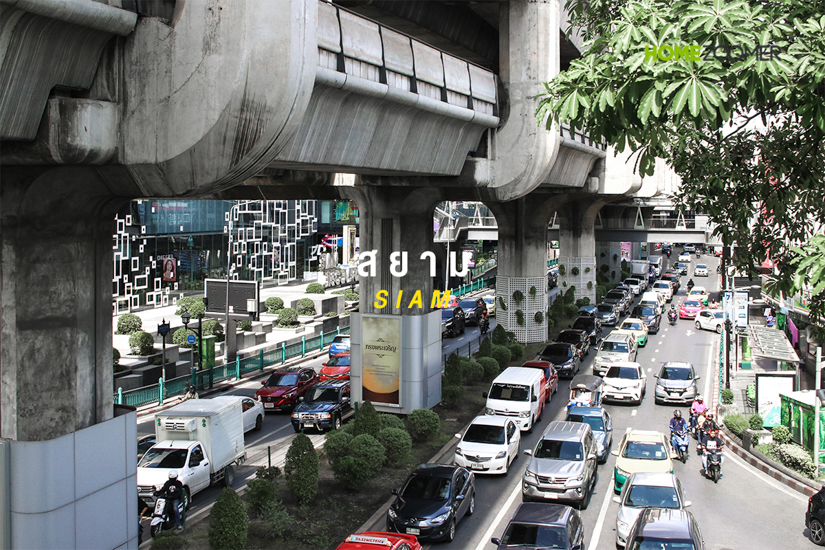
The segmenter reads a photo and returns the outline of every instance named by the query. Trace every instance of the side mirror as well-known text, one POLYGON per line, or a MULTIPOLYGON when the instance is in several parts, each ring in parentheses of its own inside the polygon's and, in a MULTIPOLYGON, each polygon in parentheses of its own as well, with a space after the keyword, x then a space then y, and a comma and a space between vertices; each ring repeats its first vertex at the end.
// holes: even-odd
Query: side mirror
POLYGON ((690 507, 692 504, 692 502, 690 501, 685 501, 684 506, 685 507, 690 507))
POLYGON ((343 402, 341 403, 345 403, 350 401, 350 398, 345 396, 346 397, 342 397, 341 401, 343 402))
POLYGON ((621 504, 621 498, 618 496, 613 496, 612 499, 613 502, 621 504))
POLYGON ((575 544, 571 546, 571 550, 581 550, 581 545, 579 544, 575 544))
POLYGON ((533 402, 537 402, 538 400, 537 396, 534 394, 532 397, 531 401, 533 402))
POLYGON ((497 538, 491 538, 491 543, 498 545, 501 545, 501 540, 497 538))
POLYGON ((532 456, 532 451, 528 449, 523 451, 523 454, 527 456, 532 456))
POLYGON ((299 398, 297 399, 299 403, 304 401, 304 397, 303 396, 299 396, 301 397, 297 397, 299 398))
POLYGON ((588 455, 588 460, 595 460, 597 459, 597 455, 596 453, 592 453, 588 455))
POLYGON ((261 384, 263 386, 267 385, 266 384, 266 381, 262 381, 261 384))
POLYGON ((391 492, 391 494, 396 495, 398 495, 398 489, 392 489, 391 492))
POLYGON ((698 380, 702 377, 697 376, 693 379, 696 380, 698 380))
POLYGON ((461 438, 461 434, 460 433, 456 433, 455 436, 455 438, 459 438, 459 439, 461 438))
POLYGON ((455 500, 458 502, 462 501, 465 499, 465 495, 461 494, 457 494, 459 495, 456 495, 455 500))
POLYGON ((327 363, 322 363, 322 366, 325 367, 327 366, 327 363))
POLYGON ((657 379, 659 378, 659 375, 657 374, 652 376, 657 379))
POLYGON ((611 454, 614 456, 619 456, 619 452, 618 449, 615 449, 611 451, 611 454))
POLYGON ((483 392, 482 395, 482 397, 486 399, 488 397, 488 393, 487 392, 483 392))

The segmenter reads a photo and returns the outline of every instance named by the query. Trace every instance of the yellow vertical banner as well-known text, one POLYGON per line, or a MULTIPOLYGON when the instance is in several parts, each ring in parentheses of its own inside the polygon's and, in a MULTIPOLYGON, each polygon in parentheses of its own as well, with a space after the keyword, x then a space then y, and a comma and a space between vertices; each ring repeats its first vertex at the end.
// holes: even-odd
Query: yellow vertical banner
POLYGON ((362 362, 363 400, 393 405, 400 405, 401 322, 401 318, 396 316, 376 316, 362 315, 362 362))

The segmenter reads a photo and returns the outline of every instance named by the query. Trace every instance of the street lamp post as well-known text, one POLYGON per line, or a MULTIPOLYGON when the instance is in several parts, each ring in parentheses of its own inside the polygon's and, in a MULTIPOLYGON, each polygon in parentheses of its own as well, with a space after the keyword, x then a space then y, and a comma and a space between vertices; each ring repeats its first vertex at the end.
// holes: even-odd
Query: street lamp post
POLYGON ((165 356, 166 341, 166 337, 170 330, 170 324, 166 322, 164 317, 161 324, 158 325, 158 334, 162 336, 163 347, 162 348, 162 379, 165 385, 166 354, 165 356))
POLYGON ((730 390, 730 348, 731 342, 730 338, 732 331, 733 325, 731 319, 726 319, 725 324, 725 370, 726 374, 725 381, 725 388, 730 390))

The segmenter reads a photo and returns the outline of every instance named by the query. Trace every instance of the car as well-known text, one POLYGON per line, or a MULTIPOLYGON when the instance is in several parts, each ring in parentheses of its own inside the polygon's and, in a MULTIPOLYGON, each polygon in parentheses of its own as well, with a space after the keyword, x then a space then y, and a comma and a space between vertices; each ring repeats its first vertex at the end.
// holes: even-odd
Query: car
POLYGON ((577 312, 579 316, 595 316, 596 310, 597 312, 597 307, 593 305, 584 305, 586 306, 581 306, 577 312))
POLYGON ((612 364, 618 362, 635 362, 637 355, 637 339, 630 333, 613 331, 601 341, 594 360, 593 369, 594 374, 599 375, 603 375, 612 364))
POLYGON ((713 252, 714 256, 718 257, 722 257, 723 255, 723 250, 721 246, 719 247, 714 247, 713 252))
POLYGON ((691 502, 684 499, 681 483, 674 474, 662 473, 637 472, 631 475, 625 484, 620 496, 614 496, 612 500, 620 505, 616 526, 616 546, 625 547, 630 530, 636 520, 644 509, 648 507, 682 510, 690 506, 691 502))
POLYGON ((689 263, 691 260, 691 256, 688 252, 684 252, 678 256, 677 261, 680 262, 689 263))
POLYGON ((666 302, 671 303, 674 292, 673 285, 670 281, 666 280, 660 280, 653 283, 652 290, 657 293, 661 294, 665 299, 666 302))
POLYGON ((697 299, 701 301, 702 305, 707 306, 709 299, 709 294, 705 288, 699 286, 695 286, 688 292, 688 298, 693 299, 697 299))
POLYGON ((595 407, 573 406, 568 411, 565 421, 570 422, 580 422, 589 425, 596 439, 598 446, 598 462, 603 465, 607 460, 609 454, 609 450, 612 445, 613 435, 612 419, 607 411, 600 407, 595 407))
POLYGON ((458 305, 464 312, 465 320, 465 325, 478 325, 484 311, 486 311, 486 303, 480 298, 475 300, 471 299, 461 300, 458 305))
POLYGON ((600 321, 602 325, 609 326, 615 326, 618 321, 620 314, 618 306, 614 303, 601 303, 597 305, 596 318, 600 321))
POLYGON ((465 315, 463 309, 459 307, 451 308, 442 309, 442 336, 451 338, 465 333, 465 315))
POLYGON ((683 251, 687 253, 695 253, 696 251, 696 246, 692 244, 685 244, 683 248, 683 251))
POLYGON ((681 285, 678 273, 671 273, 669 272, 662 275, 661 279, 670 283, 672 291, 671 293, 671 297, 677 293, 681 285))
POLYGON ((351 345, 351 337, 348 335, 336 335, 330 345, 329 352, 329 358, 340 356, 350 355, 351 345))
POLYGON ((598 454, 598 444, 589 425, 577 422, 552 421, 546 428, 533 451, 525 449, 524 454, 532 457, 524 473, 522 485, 522 501, 527 502, 534 500, 547 501, 549 500, 571 502, 580 509, 585 509, 589 503, 592 489, 595 485, 598 454))
POLYGON ((137 457, 138 463, 148 449, 155 445, 157 441, 155 434, 149 434, 147 435, 139 436, 137 442, 137 457))
POLYGON ((694 319, 698 313, 703 307, 702 303, 699 299, 687 298, 682 303, 679 308, 679 319, 694 319))
POLYGON ((496 314, 496 299, 494 295, 488 295, 481 298, 485 302, 488 313, 488 315, 494 317, 496 314))
POLYGON ((694 268, 694 276, 697 277, 701 276, 706 277, 708 276, 708 268, 706 264, 697 264, 694 268))
POLYGON ((701 329, 714 331, 719 334, 723 333, 725 320, 725 315, 724 311, 716 309, 703 309, 695 316, 695 326, 699 331, 701 329))
POLYGON ((671 447, 668 438, 662 432, 647 430, 638 430, 628 427, 618 448, 611 452, 617 458, 614 470, 614 493, 620 493, 624 484, 633 473, 640 472, 648 472, 673 473, 673 460, 676 456, 671 447))
POLYGON ((261 383, 263 387, 257 390, 254 399, 262 402, 265 411, 288 411, 294 409, 298 402, 298 398, 302 397, 321 380, 312 368, 293 367, 275 372, 266 380, 261 383))
POLYGON ((688 271, 688 267, 687 264, 682 261, 681 261, 677 263, 676 263, 674 267, 679 275, 687 275, 688 271))
POLYGON ((554 365, 558 373, 559 377, 566 377, 571 378, 580 370, 580 357, 576 346, 572 344, 560 342, 553 342, 545 347, 537 359, 543 361, 548 361, 554 365))
POLYGON ((612 289, 614 291, 623 292, 625 296, 625 306, 623 312, 626 313, 629 309, 634 296, 632 289, 628 286, 627 286, 622 283, 620 283, 612 289))
POLYGON ((291 415, 291 423, 296 433, 308 428, 315 429, 322 432, 340 428, 343 422, 354 416, 355 412, 351 402, 350 381, 328 381, 317 384, 307 393, 306 397, 300 398, 301 402, 294 410, 291 415))
POLYGON ((558 270, 551 270, 547 272, 548 280, 548 291, 556 287, 558 283, 558 270))
POLYGON ((445 305, 440 299, 438 302, 438 307, 445 309, 450 309, 458 307, 458 298, 454 295, 451 294, 447 299, 445 305))
POLYGON ((657 334, 660 328, 662 314, 659 307, 652 305, 640 305, 635 307, 631 314, 635 318, 641 319, 647 328, 649 334, 657 334))
POLYGON ((589 354, 590 348, 590 339, 588 334, 586 331, 577 329, 565 329, 560 332, 556 339, 556 341, 575 345, 579 353, 579 356, 582 357, 589 354))
POLYGON ((524 368, 534 368, 542 370, 544 374, 546 402, 549 403, 552 396, 554 394, 558 391, 558 383, 559 377, 555 368, 551 362, 547 361, 534 360, 525 362, 522 366, 524 368))
POLYGON ((645 347, 648 340, 648 330, 643 320, 638 318, 628 317, 618 327, 618 331, 628 331, 632 333, 637 340, 638 346, 645 347))
POLYGON ((647 378, 646 373, 639 363, 633 362, 621 362, 619 363, 614 363, 609 367, 604 376, 603 397, 604 401, 619 401, 623 402, 628 401, 640 405, 645 394, 647 378))
POLYGON ((464 434, 455 434, 460 441, 455 449, 454 463, 476 473, 499 474, 506 475, 512 462, 520 455, 521 431, 512 418, 505 416, 482 415, 476 417, 470 424, 464 434))
POLYGON ((323 363, 322 367, 319 372, 320 381, 335 380, 350 380, 350 374, 351 358, 350 354, 345 356, 338 356, 330 358, 327 362, 323 363))
POLYGON ((825 486, 809 498, 808 505, 805 515, 805 525, 809 530, 809 534, 811 541, 820 546, 825 545, 825 486))
POLYGON ((614 289, 607 292, 603 300, 603 303, 614 305, 617 309, 619 315, 623 315, 627 308, 628 301, 627 298, 627 294, 623 291, 614 289))
POLYGON ((266 409, 263 404, 259 401, 247 396, 237 396, 241 402, 243 425, 244 429, 244 433, 248 432, 252 430, 261 431, 266 409))
POLYGON ((546 548, 570 550, 584 548, 584 531, 581 518, 578 512, 569 506, 549 503, 528 503, 520 504, 507 526, 501 539, 492 538, 491 542, 497 545, 497 550, 531 548, 546 548))
POLYGON ((475 509, 475 475, 464 467, 454 465, 429 463, 420 465, 413 470, 405 481, 401 489, 391 491, 396 497, 387 511, 387 531, 415 535, 419 541, 426 540, 445 540, 450 542, 455 538, 456 526, 465 515, 472 515, 475 509))
POLYGON ((699 527, 692 514, 685 510, 677 510, 651 507, 643 510, 632 527, 627 539, 627 544, 626 548, 635 550, 660 549, 664 548, 669 549, 702 550, 706 549, 699 527))
POLYGON ((569 328, 585 331, 590 339, 591 345, 595 345, 602 334, 602 324, 596 315, 598 312, 598 308, 594 306, 587 306, 589 307, 593 307, 594 314, 586 316, 580 314, 569 328))
POLYGON ((653 377, 657 379, 654 395, 655 404, 674 403, 690 404, 698 393, 698 378, 692 363, 671 361, 663 364, 658 374, 653 377))
POLYGON ((422 550, 422 547, 414 535, 369 531, 349 535, 335 550, 422 550))
POLYGON ((625 286, 629 287, 632 291, 633 295, 639 295, 642 291, 642 280, 635 278, 628 278, 623 281, 625 286))

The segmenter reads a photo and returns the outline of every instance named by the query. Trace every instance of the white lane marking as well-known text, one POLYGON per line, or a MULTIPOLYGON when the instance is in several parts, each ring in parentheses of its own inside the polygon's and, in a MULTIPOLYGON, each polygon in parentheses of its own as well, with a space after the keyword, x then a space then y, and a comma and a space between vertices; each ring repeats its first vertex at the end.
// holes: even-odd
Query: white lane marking
POLYGON ((745 470, 769 485, 792 497, 804 502, 808 500, 805 496, 795 491, 791 490, 776 482, 762 472, 755 469, 749 464, 746 463, 731 452, 725 451, 726 461, 731 460, 745 470))
POLYGON ((709 389, 709 385, 712 377, 710 376, 711 368, 711 363, 713 359, 713 351, 714 345, 710 345, 708 350, 708 354, 706 364, 706 368, 707 372, 705 373, 706 377, 705 386, 704 391, 702 395, 710 398, 709 389))
POLYGON ((659 349, 657 349, 656 348, 655 353, 658 353, 659 351, 659 349))
POLYGON ((490 543, 490 539, 493 535, 496 529, 515 500, 517 496, 521 493, 522 484, 519 482, 515 486, 513 491, 502 508, 500 510, 477 546, 475 550, 481 550, 488 547, 490 543))
POLYGON ((651 372, 652 370, 652 368, 648 368, 647 371, 647 372, 651 372))
POLYGON ((636 416, 637 412, 637 409, 635 409, 631 412, 631 416, 636 416))
POLYGON ((651 362, 655 362, 655 358, 651 358, 651 362))
POLYGON ((614 483, 612 482, 605 488, 606 493, 601 506, 599 515, 592 534, 590 542, 587 547, 595 549, 598 545, 603 525, 605 520, 608 507, 611 500, 611 497, 614 491, 614 483))

